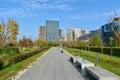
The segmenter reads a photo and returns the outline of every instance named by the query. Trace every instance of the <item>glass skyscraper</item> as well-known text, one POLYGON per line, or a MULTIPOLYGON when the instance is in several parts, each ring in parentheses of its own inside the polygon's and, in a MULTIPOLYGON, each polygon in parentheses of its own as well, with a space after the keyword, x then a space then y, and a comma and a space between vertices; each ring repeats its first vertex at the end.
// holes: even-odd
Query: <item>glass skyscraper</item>
POLYGON ((46 33, 47 41, 52 42, 58 42, 59 40, 59 21, 57 20, 47 20, 46 23, 46 33))

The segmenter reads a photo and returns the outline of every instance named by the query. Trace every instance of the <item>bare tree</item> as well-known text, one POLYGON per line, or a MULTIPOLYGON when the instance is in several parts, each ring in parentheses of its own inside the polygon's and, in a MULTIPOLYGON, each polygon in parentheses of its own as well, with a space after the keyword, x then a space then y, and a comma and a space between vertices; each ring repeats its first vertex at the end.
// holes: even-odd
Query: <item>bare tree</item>
POLYGON ((120 30, 118 26, 116 25, 115 21, 118 20, 118 16, 117 12, 113 12, 115 13, 112 15, 111 14, 107 21, 111 30, 115 37, 115 39, 118 39, 116 40, 119 46, 120 46, 120 30), (115 29, 116 27, 116 31, 115 29))

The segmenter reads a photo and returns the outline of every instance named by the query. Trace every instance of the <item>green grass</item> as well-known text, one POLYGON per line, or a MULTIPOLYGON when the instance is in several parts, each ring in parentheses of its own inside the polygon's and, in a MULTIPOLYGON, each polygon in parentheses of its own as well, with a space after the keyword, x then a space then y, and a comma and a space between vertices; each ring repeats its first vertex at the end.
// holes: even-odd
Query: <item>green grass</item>
POLYGON ((26 48, 25 50, 21 49, 20 48, 20 53, 26 53, 31 52, 38 49, 39 48, 26 48))
POLYGON ((1 71, 0 72, 0 80, 4 80, 11 76, 17 75, 16 74, 17 72, 26 68, 28 67, 26 66, 28 66, 32 63, 38 59, 36 58, 38 58, 42 55, 47 51, 49 50, 46 50, 44 51, 29 58, 25 60, 23 60, 23 61, 16 64, 14 64, 6 68, 1 71))
POLYGON ((25 50, 21 49, 19 51, 21 52, 17 53, 11 53, 13 52, 9 53, 4 53, 4 57, 3 54, 0 54, 0 57, 5 58, 3 59, 7 60, 14 56, 18 54, 22 54, 21 53, 23 54, 28 53, 39 49, 37 48, 26 48, 25 50))
MULTIPOLYGON (((116 74, 120 76, 120 58, 119 57, 111 56, 100 53, 99 54, 99 64, 98 65, 116 74)), ((96 55, 96 52, 84 51, 79 49, 67 48, 63 48, 66 50, 71 54, 75 56, 79 56, 79 55, 84 59, 88 60, 94 63, 95 65, 96 61, 96 57, 95 59, 96 55)))

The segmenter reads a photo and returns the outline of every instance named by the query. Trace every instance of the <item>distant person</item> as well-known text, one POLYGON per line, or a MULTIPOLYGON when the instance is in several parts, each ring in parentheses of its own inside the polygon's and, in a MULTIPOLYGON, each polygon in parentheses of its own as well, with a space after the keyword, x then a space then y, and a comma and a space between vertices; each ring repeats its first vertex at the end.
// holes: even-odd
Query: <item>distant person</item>
POLYGON ((61 53, 63 53, 63 50, 61 50, 61 53))
POLYGON ((61 47, 60 50, 62 54, 63 52, 62 48, 61 47))

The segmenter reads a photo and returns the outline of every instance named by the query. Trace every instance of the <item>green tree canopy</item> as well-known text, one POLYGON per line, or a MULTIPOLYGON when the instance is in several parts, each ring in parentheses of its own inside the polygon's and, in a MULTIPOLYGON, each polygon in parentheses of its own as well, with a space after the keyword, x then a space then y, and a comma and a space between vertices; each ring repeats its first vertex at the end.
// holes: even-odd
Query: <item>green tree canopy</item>
POLYGON ((90 40, 91 47, 92 46, 102 46, 102 41, 99 35, 94 35, 90 40))

